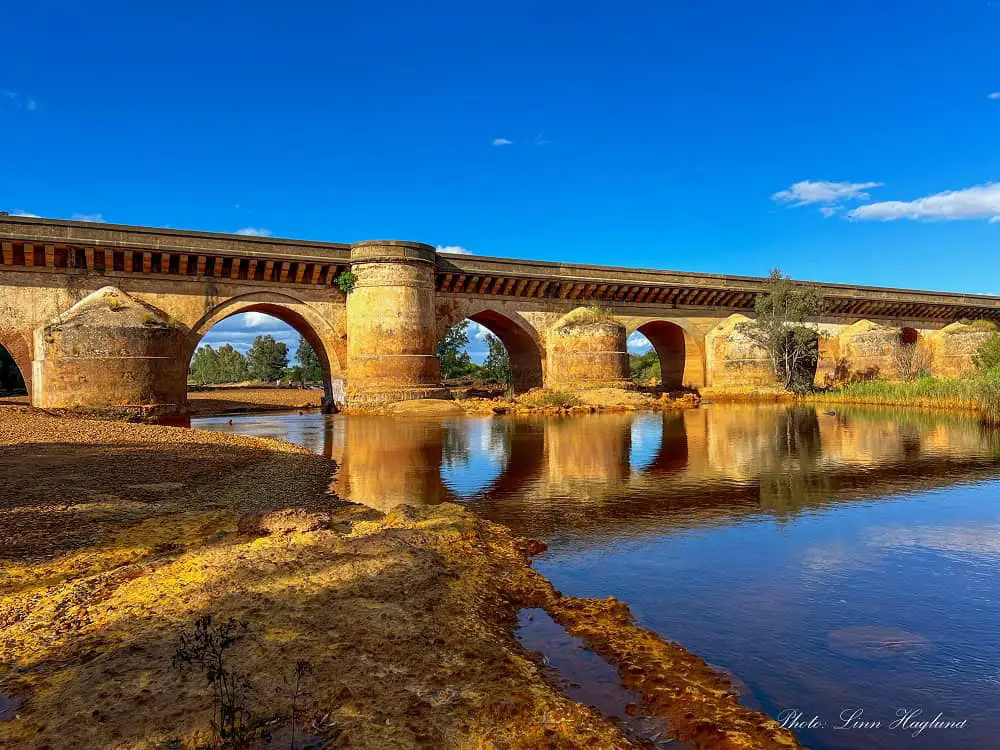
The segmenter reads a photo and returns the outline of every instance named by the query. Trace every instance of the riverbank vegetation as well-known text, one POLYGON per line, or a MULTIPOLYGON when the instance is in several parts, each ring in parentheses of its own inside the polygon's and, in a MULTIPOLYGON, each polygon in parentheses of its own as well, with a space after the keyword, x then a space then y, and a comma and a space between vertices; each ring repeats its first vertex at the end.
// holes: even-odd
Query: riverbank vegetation
POLYGON ((821 334, 816 326, 806 321, 822 314, 823 301, 816 289, 799 287, 777 268, 771 271, 763 286, 764 292, 755 298, 755 319, 740 323, 736 330, 767 353, 777 381, 785 390, 800 393, 811 389, 819 356, 818 342, 821 334))
POLYGON ((1000 426, 1000 335, 992 323, 984 321, 978 325, 989 326, 993 333, 980 347, 974 358, 975 369, 963 377, 953 378, 936 378, 929 375, 926 368, 918 365, 929 358, 920 342, 897 343, 892 361, 900 363, 894 380, 878 378, 859 378, 833 387, 808 394, 805 399, 812 401, 882 405, 894 405, 954 409, 978 410, 985 425, 1000 426))

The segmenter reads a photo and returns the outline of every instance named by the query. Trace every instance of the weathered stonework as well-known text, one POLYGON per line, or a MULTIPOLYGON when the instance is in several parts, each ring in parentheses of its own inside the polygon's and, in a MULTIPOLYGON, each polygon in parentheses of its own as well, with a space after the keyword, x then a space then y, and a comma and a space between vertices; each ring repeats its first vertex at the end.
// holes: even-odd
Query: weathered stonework
MULTIPOLYGON (((547 387, 568 389, 629 384, 625 335, 637 330, 646 335, 659 355, 664 385, 743 387, 772 382, 771 368, 765 354, 734 329, 752 311, 764 279, 445 254, 418 243, 387 241, 338 244, 0 216, 0 344, 12 355, 38 405, 74 403, 83 408, 107 403, 183 413, 188 360, 208 328, 231 315, 249 311, 271 314, 289 324, 313 345, 321 361, 329 399, 337 401, 335 383, 347 382, 345 400, 359 407, 421 397, 445 397, 434 350, 446 327, 469 317, 498 336, 509 351, 514 390, 547 387), (35 334, 91 294, 111 284, 138 304, 164 312, 184 337, 178 350, 143 327, 117 329, 87 324, 64 341, 64 331, 52 331, 49 342, 35 334), (593 306, 604 309, 603 324, 563 327, 559 321, 574 310, 593 306), (355 289, 345 296, 335 281, 346 270, 358 275, 355 289), (101 373, 96 361, 115 356, 115 373, 101 373), (109 389, 93 386, 103 378, 116 385, 109 389)), ((976 350, 990 335, 981 325, 955 321, 1000 320, 1000 297, 809 283, 824 300, 826 313, 814 322, 822 332, 817 381, 877 367, 881 376, 893 377, 893 350, 903 332, 918 336, 934 352, 930 373, 950 378, 971 371, 976 350)))
POLYGON ((774 385, 775 381, 774 369, 767 352, 752 341, 738 330, 739 325, 751 319, 743 315, 733 314, 711 330, 706 337, 708 368, 713 375, 710 383, 713 387, 724 388, 743 386, 774 385))
POLYGON ((162 418, 183 415, 186 411, 186 361, 183 357, 185 328, 162 311, 141 302, 113 287, 105 287, 90 295, 36 331, 33 370, 33 403, 43 408, 78 409, 133 413, 137 416, 162 418))
POLYGON ((357 276, 354 288, 347 295, 347 326, 350 333, 347 349, 347 401, 349 406, 359 407, 420 398, 449 398, 451 393, 441 386, 439 361, 436 356, 434 275, 435 269, 435 252, 433 247, 417 243, 393 241, 365 241, 351 247, 351 271, 357 276))
POLYGON ((901 342, 899 329, 875 323, 869 320, 860 320, 844 329, 838 337, 838 345, 839 365, 846 379, 881 377, 891 379, 897 376, 893 354, 901 342))
POLYGON ((980 323, 975 324, 955 322, 927 336, 927 341, 932 353, 932 370, 940 377, 961 377, 970 373, 975 369, 974 359, 979 349, 996 331, 996 326, 980 323))
POLYGON ((608 316, 602 316, 582 308, 569 313, 549 329, 547 337, 548 346, 547 386, 554 389, 575 390, 604 387, 630 387, 629 362, 626 344, 626 331, 623 325, 608 316))

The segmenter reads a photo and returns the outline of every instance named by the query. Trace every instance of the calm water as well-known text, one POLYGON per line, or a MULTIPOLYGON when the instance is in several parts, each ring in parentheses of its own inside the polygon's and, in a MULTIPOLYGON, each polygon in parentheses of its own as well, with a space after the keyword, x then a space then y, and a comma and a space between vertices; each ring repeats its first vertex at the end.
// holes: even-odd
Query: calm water
POLYGON ((816 716, 823 726, 797 732, 811 748, 1000 748, 1000 433, 984 432, 972 418, 924 412, 736 406, 710 406, 677 414, 598 415, 567 418, 470 418, 428 420, 288 414, 195 420, 195 426, 293 440, 339 461, 338 493, 383 508, 399 503, 459 502, 523 535, 546 539, 551 547, 535 564, 564 593, 581 596, 614 595, 629 603, 639 621, 738 676, 749 689, 748 703, 777 717, 786 710, 801 709, 803 723, 816 716), (899 709, 923 711, 919 718, 966 722, 965 729, 890 728, 899 709), (856 722, 881 721, 881 727, 837 729, 856 711, 856 722))

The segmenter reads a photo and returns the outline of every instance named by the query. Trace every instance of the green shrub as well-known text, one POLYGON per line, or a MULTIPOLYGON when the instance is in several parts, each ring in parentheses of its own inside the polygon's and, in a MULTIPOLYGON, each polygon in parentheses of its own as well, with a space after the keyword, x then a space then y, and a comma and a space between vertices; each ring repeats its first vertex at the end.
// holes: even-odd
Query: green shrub
POLYGON ((357 280, 357 275, 350 271, 343 271, 335 279, 336 286, 346 295, 353 291, 357 280))
POLYGON ((974 358, 975 365, 980 372, 1000 372, 1000 333, 994 332, 987 341, 980 346, 974 358))

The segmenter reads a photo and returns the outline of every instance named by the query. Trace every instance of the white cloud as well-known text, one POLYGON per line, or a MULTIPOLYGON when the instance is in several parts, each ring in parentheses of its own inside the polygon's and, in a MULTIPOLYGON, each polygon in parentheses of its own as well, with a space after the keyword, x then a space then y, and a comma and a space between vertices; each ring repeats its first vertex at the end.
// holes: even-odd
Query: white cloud
POLYGON ((477 340, 483 341, 487 341, 491 333, 488 329, 480 324, 470 320, 470 329, 472 333, 472 337, 477 340))
POLYGON ((260 237, 269 237, 273 234, 270 230, 264 228, 247 227, 239 229, 234 233, 238 235, 260 237))
POLYGON ((18 209, 8 211, 8 216, 17 217, 40 218, 39 215, 18 209))
POLYGON ((258 312, 247 312, 242 315, 244 326, 248 328, 272 327, 279 321, 272 316, 258 312))
POLYGON ((790 204, 794 207, 816 204, 822 204, 829 206, 851 200, 861 200, 870 198, 869 194, 865 191, 872 188, 881 187, 884 183, 874 182, 853 183, 805 180, 793 184, 790 188, 774 193, 770 199, 780 203, 790 204))
POLYGON ((539 133, 534 140, 534 144, 539 147, 547 145, 551 143, 551 141, 544 138, 543 134, 539 133))
POLYGON ((36 111, 38 107, 37 101, 32 98, 27 97, 15 91, 3 89, 0 89, 0 95, 9 102, 10 105, 17 109, 23 109, 29 111, 36 111))
POLYGON ((991 222, 1000 222, 1000 183, 989 183, 958 190, 946 191, 909 201, 886 201, 873 203, 856 208, 848 212, 848 218, 856 220, 891 221, 902 219, 923 220, 987 220, 991 222))
POLYGON ((836 214, 841 208, 840 206, 823 206, 819 209, 822 215, 828 218, 836 214))
POLYGON ((992 100, 1000 100, 1000 91, 996 91, 989 94, 987 98, 991 99, 992 100))
POLYGON ((513 145, 512 141, 506 138, 499 137, 492 140, 491 145, 496 147, 513 145))
POLYGON ((444 246, 438 245, 436 248, 437 252, 442 253, 446 253, 470 255, 472 253, 464 247, 458 246, 444 246))
POLYGON ((100 223, 106 223, 106 221, 100 213, 92 214, 74 213, 71 217, 72 220, 78 221, 100 223))
POLYGON ((634 331, 627 339, 627 350, 633 354, 641 354, 647 352, 653 347, 645 335, 638 331, 634 331))

